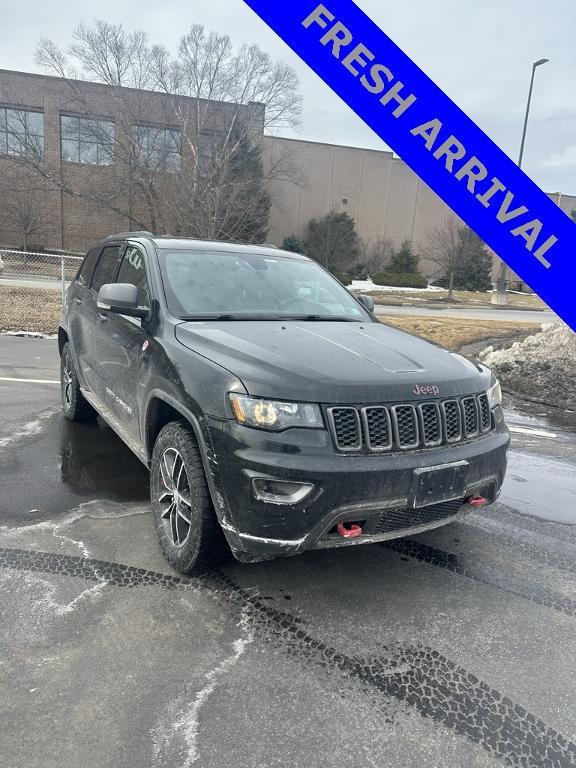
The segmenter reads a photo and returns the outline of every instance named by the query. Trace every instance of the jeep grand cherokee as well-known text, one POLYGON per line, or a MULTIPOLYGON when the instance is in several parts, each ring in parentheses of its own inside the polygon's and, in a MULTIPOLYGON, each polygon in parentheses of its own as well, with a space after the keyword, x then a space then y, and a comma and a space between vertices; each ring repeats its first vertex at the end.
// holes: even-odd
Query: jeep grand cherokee
POLYGON ((269 247, 155 237, 146 232, 110 236, 90 250, 67 294, 59 332, 63 410, 68 420, 102 417, 150 469, 151 504, 160 544, 171 565, 187 574, 213 565, 228 548, 240 560, 247 562, 319 548, 376 542, 427 530, 458 519, 468 510, 495 501, 503 481, 509 437, 503 418, 499 385, 487 367, 376 321, 369 297, 355 297, 317 263, 303 256, 269 247))

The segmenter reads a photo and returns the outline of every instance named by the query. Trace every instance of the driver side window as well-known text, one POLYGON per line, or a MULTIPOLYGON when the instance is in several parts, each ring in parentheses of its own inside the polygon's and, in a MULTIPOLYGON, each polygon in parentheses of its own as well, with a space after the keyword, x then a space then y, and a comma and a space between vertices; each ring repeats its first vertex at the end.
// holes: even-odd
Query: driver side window
POLYGON ((93 273, 90 287, 93 292, 97 293, 103 285, 113 282, 115 273, 117 267, 120 250, 120 246, 115 245, 104 248, 101 254, 93 273))
POLYGON ((144 256, 140 250, 133 246, 126 246, 116 281, 118 283, 124 283, 131 284, 137 287, 138 291, 138 303, 140 307, 150 307, 150 295, 145 266, 144 256))

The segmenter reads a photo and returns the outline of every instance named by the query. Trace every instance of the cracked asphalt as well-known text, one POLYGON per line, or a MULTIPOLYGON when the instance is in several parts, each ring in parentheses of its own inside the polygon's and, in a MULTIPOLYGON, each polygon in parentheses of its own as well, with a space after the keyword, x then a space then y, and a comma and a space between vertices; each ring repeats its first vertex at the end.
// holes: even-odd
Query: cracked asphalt
POLYGON ((570 413, 551 414, 507 404, 513 439, 509 475, 499 503, 469 515, 464 522, 384 545, 312 552, 296 558, 246 566, 231 561, 213 575, 187 580, 172 572, 158 550, 147 501, 147 472, 105 424, 71 425, 59 415, 59 386, 47 383, 59 379, 55 341, 0 337, 0 751, 2 768, 218 768, 465 767, 517 766, 523 768, 576 766, 576 418, 570 413))

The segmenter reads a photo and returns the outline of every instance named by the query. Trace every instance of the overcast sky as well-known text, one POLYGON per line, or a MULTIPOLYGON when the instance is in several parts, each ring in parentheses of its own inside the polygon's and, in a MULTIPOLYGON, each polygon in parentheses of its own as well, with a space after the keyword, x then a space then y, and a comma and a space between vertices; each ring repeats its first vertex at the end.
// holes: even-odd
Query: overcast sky
MULTIPOLYGON (((502 149, 517 160, 532 61, 547 57, 551 62, 538 69, 524 161, 525 171, 546 191, 576 194, 576 0, 381 0, 358 0, 363 9, 502 149)), ((0 0, 0 68, 34 71, 33 49, 40 35, 65 45, 75 24, 88 23, 95 17, 147 31, 151 39, 173 49, 182 33, 191 23, 202 23, 208 28, 228 33, 235 41, 256 43, 299 71, 304 99, 304 115, 298 138, 376 148, 386 147, 341 100, 266 27, 241 0, 101 0, 82 3, 70 0, 0 0)))

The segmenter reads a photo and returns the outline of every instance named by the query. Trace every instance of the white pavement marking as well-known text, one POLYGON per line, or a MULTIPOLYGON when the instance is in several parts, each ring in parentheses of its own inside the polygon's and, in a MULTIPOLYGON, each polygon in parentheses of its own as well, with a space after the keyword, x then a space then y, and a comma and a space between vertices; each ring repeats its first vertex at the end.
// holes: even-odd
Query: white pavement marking
POLYGON ((21 383, 26 383, 49 384, 60 384, 60 381, 52 380, 46 380, 30 379, 7 377, 0 377, 0 381, 14 382, 21 383))
POLYGON ((508 429, 513 432, 525 434, 536 437, 549 438, 556 438, 559 436, 557 434, 543 430, 536 429, 511 425, 508 429))

